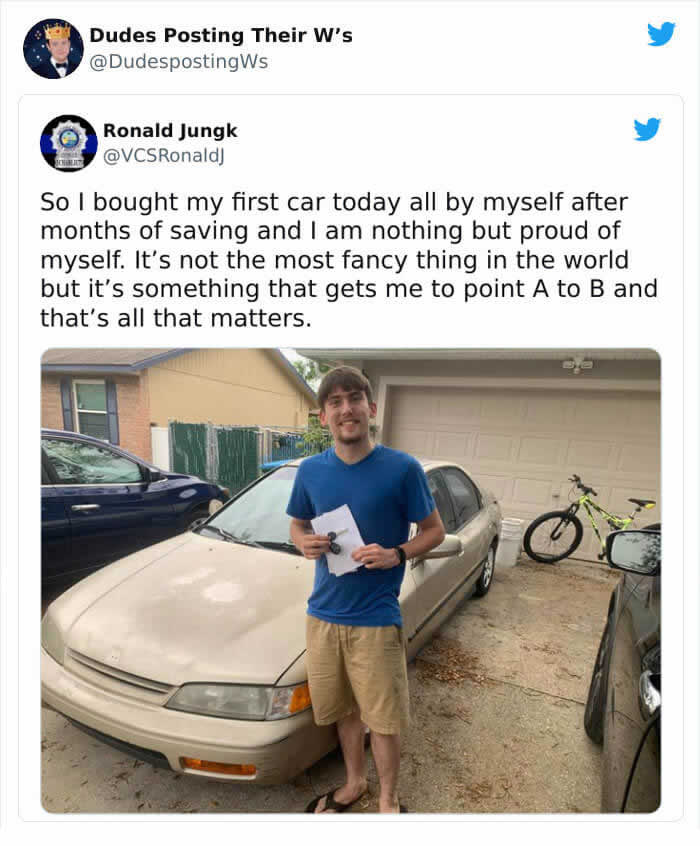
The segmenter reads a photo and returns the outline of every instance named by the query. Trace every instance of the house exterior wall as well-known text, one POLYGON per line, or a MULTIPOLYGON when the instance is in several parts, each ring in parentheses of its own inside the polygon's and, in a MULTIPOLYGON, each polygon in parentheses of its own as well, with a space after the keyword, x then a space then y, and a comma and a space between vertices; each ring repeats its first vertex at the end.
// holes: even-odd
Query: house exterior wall
MULTIPOLYGON (((42 374, 41 415, 41 427, 63 430, 64 426, 60 390, 61 380, 67 378, 72 380, 75 378, 108 379, 116 384, 119 427, 119 446, 146 460, 151 462, 150 416, 148 390, 148 376, 146 372, 133 376, 96 374, 42 374)), ((78 426, 75 414, 71 430, 77 431, 78 426)))
POLYGON ((144 371, 137 377, 130 376, 114 377, 113 380, 116 384, 120 440, 121 447, 150 462, 152 457, 148 384, 149 380, 148 372, 144 371))
POLYGON ((60 382, 61 376, 51 374, 42 376, 41 402, 41 428, 59 429, 63 429, 63 418, 61 405, 60 382))
POLYGON ((365 360, 347 359, 343 363, 364 369, 376 391, 380 378, 412 377, 463 378, 471 377, 486 379, 558 379, 562 387, 578 387, 591 380, 605 380, 660 381, 660 360, 597 360, 593 354, 594 368, 575 377, 571 371, 564 371, 560 360, 448 360, 399 360, 365 360))
POLYGON ((309 410, 313 407, 309 399, 294 384, 283 368, 266 349, 203 349, 190 352, 155 365, 149 369, 150 421, 159 426, 167 426, 169 420, 236 425, 273 425, 294 427, 306 425, 309 410))

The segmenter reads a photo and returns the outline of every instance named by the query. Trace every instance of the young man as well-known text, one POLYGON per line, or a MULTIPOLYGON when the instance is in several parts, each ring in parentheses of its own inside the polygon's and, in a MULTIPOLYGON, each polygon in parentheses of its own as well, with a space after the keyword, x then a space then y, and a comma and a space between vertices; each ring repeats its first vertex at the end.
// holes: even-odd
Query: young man
POLYGON ((291 539, 307 559, 316 560, 314 587, 307 610, 307 665, 314 718, 318 726, 336 723, 346 768, 346 784, 312 801, 306 811, 316 813, 345 811, 367 791, 364 746, 365 724, 370 729, 372 750, 380 783, 379 813, 399 813, 398 780, 400 757, 400 731, 408 725, 408 685, 398 597, 407 559, 428 551, 443 542, 445 531, 420 464, 408 454, 370 443, 369 424, 377 412, 368 380, 354 367, 338 367, 326 374, 318 390, 322 425, 329 425, 335 447, 305 460, 299 468, 287 511, 291 518, 291 539), (313 534, 310 519, 347 504, 366 545, 353 550, 352 557, 360 565, 357 570, 338 577, 329 572, 325 554, 330 548, 329 536, 313 534), (409 526, 415 521, 420 532, 408 543, 409 526))
POLYGON ((77 65, 69 61, 71 28, 67 23, 58 23, 45 27, 46 45, 50 56, 32 69, 41 77, 54 79, 63 78, 71 73, 76 69, 77 65))

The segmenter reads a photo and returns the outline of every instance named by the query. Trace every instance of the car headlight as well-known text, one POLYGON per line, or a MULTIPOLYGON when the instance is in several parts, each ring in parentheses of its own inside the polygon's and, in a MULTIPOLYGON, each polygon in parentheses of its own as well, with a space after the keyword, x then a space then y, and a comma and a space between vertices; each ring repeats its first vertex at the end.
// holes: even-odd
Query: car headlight
POLYGON ((64 665, 64 654, 65 648, 63 638, 60 630, 49 608, 42 620, 41 627, 41 644, 44 650, 60 665, 64 665))
POLYGON ((271 687, 219 684, 199 684, 193 683, 182 686, 166 704, 167 708, 209 716, 247 720, 273 720, 286 718, 309 708, 311 704, 307 683, 289 687, 271 687))

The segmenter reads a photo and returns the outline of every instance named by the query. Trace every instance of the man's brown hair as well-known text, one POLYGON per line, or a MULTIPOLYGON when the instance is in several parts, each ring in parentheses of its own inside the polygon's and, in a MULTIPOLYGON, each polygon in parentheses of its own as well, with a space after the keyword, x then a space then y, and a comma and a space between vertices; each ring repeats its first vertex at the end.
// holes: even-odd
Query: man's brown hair
POLYGON ((319 406, 322 411, 331 393, 336 389, 340 388, 345 391, 361 390, 365 393, 368 403, 373 403, 372 389, 369 381, 359 369, 347 365, 343 365, 334 368, 325 374, 319 387, 318 394, 319 406))

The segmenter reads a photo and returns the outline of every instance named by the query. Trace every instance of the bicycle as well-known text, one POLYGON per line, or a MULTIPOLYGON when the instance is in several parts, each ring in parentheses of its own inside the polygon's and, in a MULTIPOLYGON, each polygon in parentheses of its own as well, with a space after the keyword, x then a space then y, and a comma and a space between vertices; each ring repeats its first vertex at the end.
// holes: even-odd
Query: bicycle
MULTIPOLYGON (((586 511, 594 531, 601 544, 601 551, 598 555, 599 560, 605 559, 605 540, 601 535, 593 512, 600 514, 612 530, 624 530, 633 522, 637 513, 655 507, 656 501, 633 498, 627 500, 638 506, 628 517, 621 517, 611 514, 591 498, 599 495, 593 488, 582 483, 581 478, 575 474, 568 479, 583 493, 565 510, 548 512, 536 518, 526 530, 523 541, 525 551, 534 560, 543 563, 554 563, 571 555, 580 545, 583 535, 583 525, 577 513, 581 507, 586 511)), ((660 524, 653 524, 643 528, 652 529, 660 529, 660 524)))

